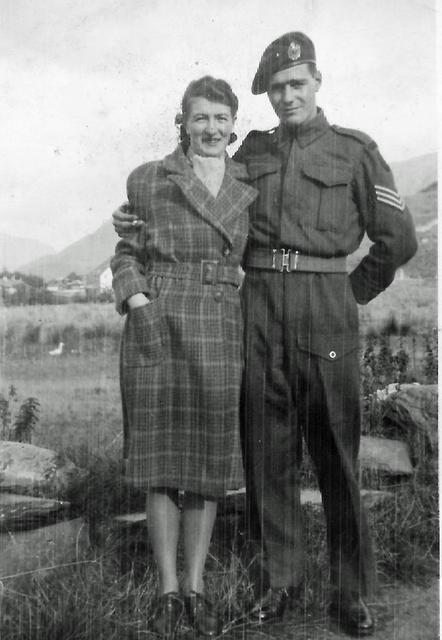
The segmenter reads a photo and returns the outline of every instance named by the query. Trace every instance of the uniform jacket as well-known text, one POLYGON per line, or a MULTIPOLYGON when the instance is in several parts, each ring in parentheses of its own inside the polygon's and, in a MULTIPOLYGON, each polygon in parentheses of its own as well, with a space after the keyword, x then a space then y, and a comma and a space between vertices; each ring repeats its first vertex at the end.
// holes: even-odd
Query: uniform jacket
POLYGON ((417 245, 411 216, 397 191, 391 171, 379 152, 376 143, 363 133, 329 124, 320 108, 316 117, 307 123, 298 127, 294 138, 282 127, 269 131, 252 131, 246 138, 234 159, 246 164, 252 185, 259 189, 259 196, 250 211, 249 247, 292 248, 304 254, 329 258, 349 255, 357 249, 365 233, 373 243, 369 253, 349 276, 356 302, 365 304, 392 283, 396 269, 414 255, 417 245))

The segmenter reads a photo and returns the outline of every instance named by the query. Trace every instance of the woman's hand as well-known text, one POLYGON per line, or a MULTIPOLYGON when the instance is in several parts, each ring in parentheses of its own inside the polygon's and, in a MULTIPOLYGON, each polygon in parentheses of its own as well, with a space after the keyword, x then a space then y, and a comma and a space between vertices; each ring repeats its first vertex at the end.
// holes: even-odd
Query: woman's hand
POLYGON ((136 293, 128 298, 126 302, 129 308, 130 309, 134 309, 149 304, 149 299, 142 293, 136 293))
POLYGON ((130 213, 130 205, 126 202, 119 207, 112 215, 112 220, 114 228, 119 237, 126 237, 139 229, 139 227, 143 225, 143 221, 138 219, 136 215, 130 213))

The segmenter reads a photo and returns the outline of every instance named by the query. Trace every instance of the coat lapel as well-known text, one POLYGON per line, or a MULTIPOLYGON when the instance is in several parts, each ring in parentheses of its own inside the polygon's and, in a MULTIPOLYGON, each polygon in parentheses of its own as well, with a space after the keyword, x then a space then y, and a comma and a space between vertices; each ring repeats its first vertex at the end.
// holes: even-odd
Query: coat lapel
POLYGON ((247 173, 244 167, 233 162, 230 158, 226 158, 226 168, 223 181, 217 199, 213 196, 195 174, 186 158, 181 146, 178 146, 176 150, 164 159, 164 165, 169 174, 168 178, 178 186, 186 199, 202 218, 218 230, 228 241, 231 246, 233 239, 230 229, 233 222, 255 198, 257 194, 257 190, 239 181, 247 178, 247 173))

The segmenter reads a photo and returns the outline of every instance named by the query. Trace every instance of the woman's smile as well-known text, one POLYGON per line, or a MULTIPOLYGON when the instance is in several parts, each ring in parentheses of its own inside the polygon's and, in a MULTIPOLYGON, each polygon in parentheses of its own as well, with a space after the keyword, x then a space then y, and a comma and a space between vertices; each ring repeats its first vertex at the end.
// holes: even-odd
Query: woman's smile
POLYGON ((185 124, 187 132, 190 138, 190 145, 193 152, 198 155, 215 157, 224 155, 226 148, 229 143, 231 134, 233 130, 235 119, 232 115, 231 107, 225 104, 213 102, 201 97, 192 98, 188 116, 185 124))

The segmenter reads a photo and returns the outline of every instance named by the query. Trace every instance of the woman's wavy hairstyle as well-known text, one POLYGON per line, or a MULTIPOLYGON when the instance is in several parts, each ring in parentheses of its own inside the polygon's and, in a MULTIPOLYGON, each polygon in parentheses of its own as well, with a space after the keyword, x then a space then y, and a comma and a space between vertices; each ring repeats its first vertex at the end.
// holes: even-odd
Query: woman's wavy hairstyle
MULTIPOLYGON (((182 143, 189 144, 189 138, 184 125, 188 116, 191 98, 202 97, 209 101, 227 105, 231 108, 232 117, 236 116, 238 109, 238 99, 227 82, 221 79, 216 79, 211 76, 203 76, 203 77, 190 83, 185 90, 181 103, 181 113, 176 115, 175 124, 180 126, 180 139, 182 143)), ((235 134, 232 134, 230 142, 236 140, 235 134)))

